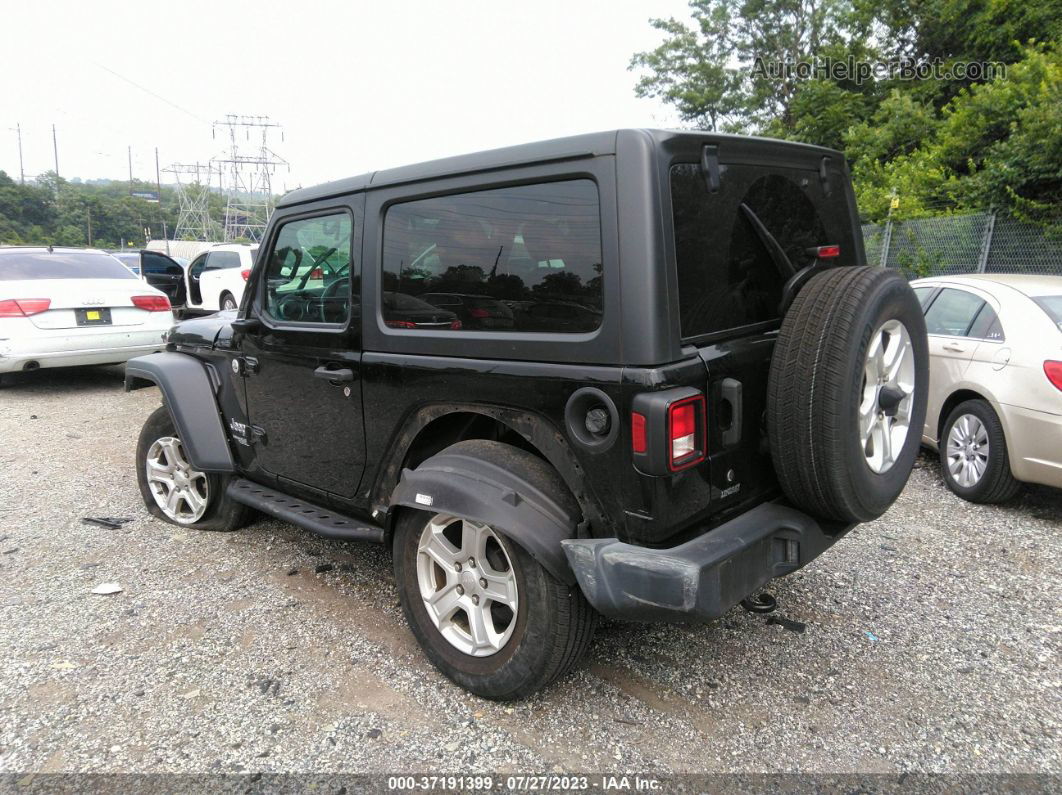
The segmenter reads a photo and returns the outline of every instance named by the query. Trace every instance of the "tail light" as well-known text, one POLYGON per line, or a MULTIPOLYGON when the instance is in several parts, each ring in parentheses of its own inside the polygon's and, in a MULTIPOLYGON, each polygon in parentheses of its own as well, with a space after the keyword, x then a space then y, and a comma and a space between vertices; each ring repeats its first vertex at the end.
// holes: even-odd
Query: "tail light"
POLYGON ((674 472, 693 466, 705 458, 705 445, 702 441, 705 437, 705 399, 702 394, 670 404, 668 408, 668 436, 670 452, 669 469, 674 472))
POLYGON ((413 329, 417 328, 416 324, 410 321, 398 320, 385 320, 385 325, 391 328, 409 329, 413 329))
POLYGON ((450 330, 462 330, 462 324, 460 320, 454 320, 450 325, 450 330))
POLYGON ((481 308, 473 308, 469 310, 469 314, 474 318, 481 319, 490 317, 490 314, 488 310, 481 308))
POLYGON ((829 259, 839 257, 841 252, 839 245, 825 245, 807 249, 808 254, 819 259, 829 259))
POLYGON ((244 269, 240 272, 243 280, 246 281, 248 280, 251 273, 251 269, 244 269))
POLYGON ((1048 360, 1044 362, 1044 371, 1048 379, 1057 389, 1062 390, 1062 361, 1048 360))
POLYGON ((706 402, 703 393, 693 388, 677 388, 658 392, 638 394, 633 401, 631 421, 632 451, 637 470, 650 475, 669 475, 697 465, 706 458, 706 402))
POLYGON ((322 280, 324 277, 323 270, 320 268, 314 268, 309 275, 309 280, 322 280))
POLYGON ((0 318, 9 317, 26 317, 44 312, 48 310, 50 306, 50 299, 44 298, 24 298, 22 299, 12 299, 0 300, 0 318))
POLYGON ((158 295, 141 295, 137 296, 133 296, 131 300, 134 306, 144 310, 153 312, 158 311, 171 311, 171 306, 169 300, 166 296, 158 295))

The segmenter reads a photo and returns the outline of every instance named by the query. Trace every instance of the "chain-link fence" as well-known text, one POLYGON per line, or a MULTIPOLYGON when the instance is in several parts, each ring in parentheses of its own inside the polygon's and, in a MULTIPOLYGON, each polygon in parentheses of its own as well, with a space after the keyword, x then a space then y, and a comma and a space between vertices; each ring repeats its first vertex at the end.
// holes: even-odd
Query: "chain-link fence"
POLYGON ((865 224, 862 228, 868 263, 900 268, 911 278, 938 275, 969 273, 1024 273, 1062 275, 1062 239, 1048 235, 1041 227, 1023 222, 1008 216, 991 213, 970 213, 879 224, 865 224))

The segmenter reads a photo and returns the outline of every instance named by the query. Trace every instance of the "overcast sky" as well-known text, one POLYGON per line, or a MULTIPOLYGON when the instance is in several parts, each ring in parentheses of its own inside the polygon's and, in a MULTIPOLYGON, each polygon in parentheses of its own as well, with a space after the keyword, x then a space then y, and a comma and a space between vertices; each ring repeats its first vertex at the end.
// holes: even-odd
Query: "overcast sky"
POLYGON ((284 141, 271 136, 272 148, 291 164, 277 173, 274 189, 280 191, 376 169, 492 147, 623 126, 680 126, 674 114, 658 102, 634 98, 635 75, 626 68, 632 53, 655 46, 662 37, 647 24, 650 16, 687 16, 686 0, 605 3, 569 0, 434 2, 341 0, 288 2, 214 0, 57 2, 34 0, 4 3, 0 73, 0 169, 19 175, 15 123, 21 124, 26 175, 53 169, 51 124, 57 125, 60 175, 66 177, 127 179, 127 146, 132 145, 134 177, 154 179, 154 147, 158 147, 163 170, 171 162, 205 161, 223 149, 223 137, 212 140, 211 123, 229 113, 268 116, 283 125, 284 141))

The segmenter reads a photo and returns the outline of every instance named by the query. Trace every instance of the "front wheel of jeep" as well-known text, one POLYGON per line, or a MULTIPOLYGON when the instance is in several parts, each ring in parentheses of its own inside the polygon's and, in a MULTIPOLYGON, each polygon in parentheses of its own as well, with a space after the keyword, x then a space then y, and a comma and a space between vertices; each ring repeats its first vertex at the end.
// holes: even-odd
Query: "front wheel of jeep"
POLYGON ((591 641, 597 617, 577 587, 558 582, 522 548, 489 525, 445 514, 408 510, 398 520, 394 541, 394 566, 402 607, 413 633, 431 661, 450 679, 477 695, 497 701, 524 698, 563 675, 577 662, 591 641))
POLYGON ((142 497, 149 512, 158 518, 176 525, 205 530, 226 531, 236 530, 247 524, 253 512, 245 506, 234 501, 225 494, 227 478, 214 474, 200 472, 193 468, 167 407, 163 405, 151 414, 145 423, 139 437, 136 456, 137 478, 142 497))

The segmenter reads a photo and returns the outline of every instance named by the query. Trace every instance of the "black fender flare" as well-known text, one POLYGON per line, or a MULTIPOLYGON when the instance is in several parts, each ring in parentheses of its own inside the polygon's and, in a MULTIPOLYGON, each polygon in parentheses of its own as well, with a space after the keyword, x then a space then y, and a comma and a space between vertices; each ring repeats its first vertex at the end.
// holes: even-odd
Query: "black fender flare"
POLYGON ((387 510, 390 499, 404 471, 408 451, 426 427, 435 421, 456 413, 477 414, 500 423, 521 436, 534 446, 559 474, 568 490, 574 495, 586 523, 615 534, 616 530, 591 490, 585 473, 562 432, 545 419, 529 412, 497 405, 439 402, 420 407, 406 418, 388 442, 386 448, 389 452, 382 461, 370 493, 372 508, 382 512, 387 510))
POLYGON ((561 544, 563 540, 575 537, 578 519, 543 490, 504 468, 460 449, 460 444, 445 450, 421 463, 416 470, 404 469, 390 499, 391 507, 401 506, 458 516, 487 524, 503 532, 526 551, 552 575, 568 585, 576 585, 576 579, 561 544))
POLYGON ((173 352, 159 352, 131 359, 126 363, 125 386, 126 392, 153 383, 159 387, 192 466, 202 472, 226 473, 235 471, 235 465, 216 400, 214 383, 206 365, 190 355, 173 352))

